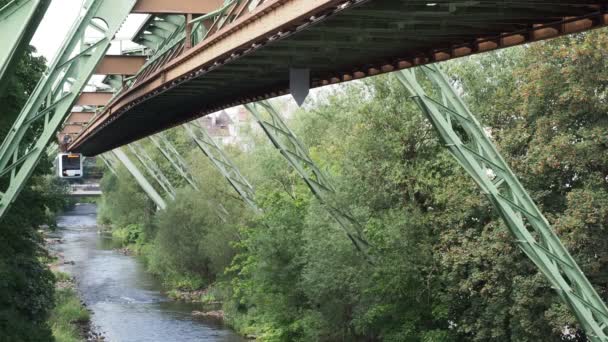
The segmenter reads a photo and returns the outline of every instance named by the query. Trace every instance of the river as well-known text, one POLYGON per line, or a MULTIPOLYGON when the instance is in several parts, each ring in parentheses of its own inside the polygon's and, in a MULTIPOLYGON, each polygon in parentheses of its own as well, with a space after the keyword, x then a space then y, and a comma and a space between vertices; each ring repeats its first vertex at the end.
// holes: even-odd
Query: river
POLYGON ((58 218, 59 231, 58 236, 63 242, 52 248, 63 255, 65 261, 74 263, 62 266, 63 270, 74 277, 82 298, 92 313, 92 323, 110 342, 200 341, 239 342, 244 341, 238 335, 217 323, 192 316, 192 310, 202 310, 200 305, 170 301, 162 292, 162 288, 157 280, 146 272, 140 260, 134 257, 122 255, 112 249, 116 246, 109 237, 99 233, 96 224, 96 206, 92 204, 81 204, 58 218))

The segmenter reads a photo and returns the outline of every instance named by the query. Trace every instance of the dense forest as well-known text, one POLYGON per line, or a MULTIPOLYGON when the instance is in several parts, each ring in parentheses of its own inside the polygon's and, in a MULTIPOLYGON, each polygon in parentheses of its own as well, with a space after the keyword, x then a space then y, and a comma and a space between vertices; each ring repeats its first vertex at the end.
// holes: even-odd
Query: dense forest
MULTIPOLYGON (((50 257, 44 247, 42 234, 38 231, 42 225, 54 226, 55 222, 54 213, 63 209, 68 203, 65 196, 66 188, 53 174, 52 158, 44 155, 30 180, 10 209, 0 222, 0 341, 53 341, 51 326, 48 321, 55 302, 55 277, 46 264, 50 257)), ((31 47, 19 62, 5 89, 0 94, 0 136, 4 137, 11 127, 17 116, 33 90, 46 67, 44 58, 36 55, 31 47)), ((8 182, 5 176, 0 182, 8 182)))
MULTIPOLYGON (((170 290, 209 289, 204 299, 221 301, 228 323, 243 334, 255 335, 263 341, 585 341, 575 319, 534 266, 516 246, 491 204, 442 146, 405 89, 390 74, 352 83, 319 93, 289 119, 289 124, 308 147, 313 158, 329 175, 337 188, 334 204, 347 209, 364 228, 364 234, 370 245, 367 257, 358 252, 282 156, 258 130, 249 131, 247 149, 227 145, 226 150, 256 190, 256 202, 263 211, 257 214, 248 208, 180 128, 172 130, 168 135, 186 158, 203 190, 194 191, 148 142, 146 147, 179 190, 165 211, 157 211, 125 169, 118 169, 118 177, 107 171, 102 184, 105 195, 100 204, 100 222, 113 228, 113 234, 133 246, 146 261, 149 271, 159 276, 170 290), (216 214, 220 203, 231 213, 224 222, 216 214)), ((601 30, 449 62, 441 65, 460 88, 471 109, 491 132, 496 144, 603 298, 608 301, 608 87, 608 31, 601 30)), ((9 264, 13 281, 50 278, 30 257, 36 253, 35 245, 14 220, 3 221, 3 234, 12 234, 11 247, 19 241, 27 266, 9 264)), ((37 281, 41 297, 49 296, 47 282, 37 281)), ((31 202, 26 191, 19 200, 31 202)), ((19 215, 18 203, 10 214, 19 215)))

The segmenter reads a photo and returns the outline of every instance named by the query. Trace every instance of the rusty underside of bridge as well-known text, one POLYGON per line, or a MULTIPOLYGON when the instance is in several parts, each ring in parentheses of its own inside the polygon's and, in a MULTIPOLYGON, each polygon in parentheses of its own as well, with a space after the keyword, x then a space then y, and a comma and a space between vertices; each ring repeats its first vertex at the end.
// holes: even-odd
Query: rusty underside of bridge
POLYGON ((118 94, 72 144, 70 150, 88 155, 95 155, 220 109, 289 93, 289 68, 309 68, 311 73, 311 88, 352 80, 404 68, 483 52, 604 26, 608 20, 605 1, 566 1, 550 0, 518 1, 427 1, 382 0, 344 1, 325 0, 271 0, 211 35, 192 48, 184 49, 156 69, 140 77, 134 85, 118 94))

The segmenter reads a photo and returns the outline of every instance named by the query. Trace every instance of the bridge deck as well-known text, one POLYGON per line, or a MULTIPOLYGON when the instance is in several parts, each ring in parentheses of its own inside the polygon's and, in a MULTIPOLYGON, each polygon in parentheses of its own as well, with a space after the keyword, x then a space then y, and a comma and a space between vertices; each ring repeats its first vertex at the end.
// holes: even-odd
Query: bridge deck
POLYGON ((70 146, 71 150, 89 155, 94 155, 223 108, 288 93, 290 67, 310 68, 312 87, 341 82, 417 65, 468 55, 603 26, 608 19, 605 12, 607 1, 560 1, 552 0, 432 2, 425 1, 381 0, 356 1, 314 0, 273 0, 177 56, 116 97, 99 117, 70 146))

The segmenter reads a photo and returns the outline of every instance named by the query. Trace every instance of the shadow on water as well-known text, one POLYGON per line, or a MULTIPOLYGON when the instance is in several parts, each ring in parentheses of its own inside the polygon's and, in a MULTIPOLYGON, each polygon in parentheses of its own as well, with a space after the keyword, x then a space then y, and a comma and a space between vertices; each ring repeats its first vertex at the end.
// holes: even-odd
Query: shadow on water
POLYGON ((191 315, 192 310, 201 310, 201 305, 169 301, 161 292, 161 287, 158 281, 146 272, 141 262, 135 258, 118 253, 113 250, 116 246, 108 236, 99 233, 96 224, 96 206, 92 204, 81 204, 58 218, 59 236, 64 242, 53 249, 63 254, 66 261, 73 261, 74 265, 66 264, 63 269, 74 276, 83 299, 93 313, 92 322, 106 337, 110 341, 116 342, 157 341, 203 341, 240 342, 244 340, 229 329, 215 322, 200 319, 191 315))

